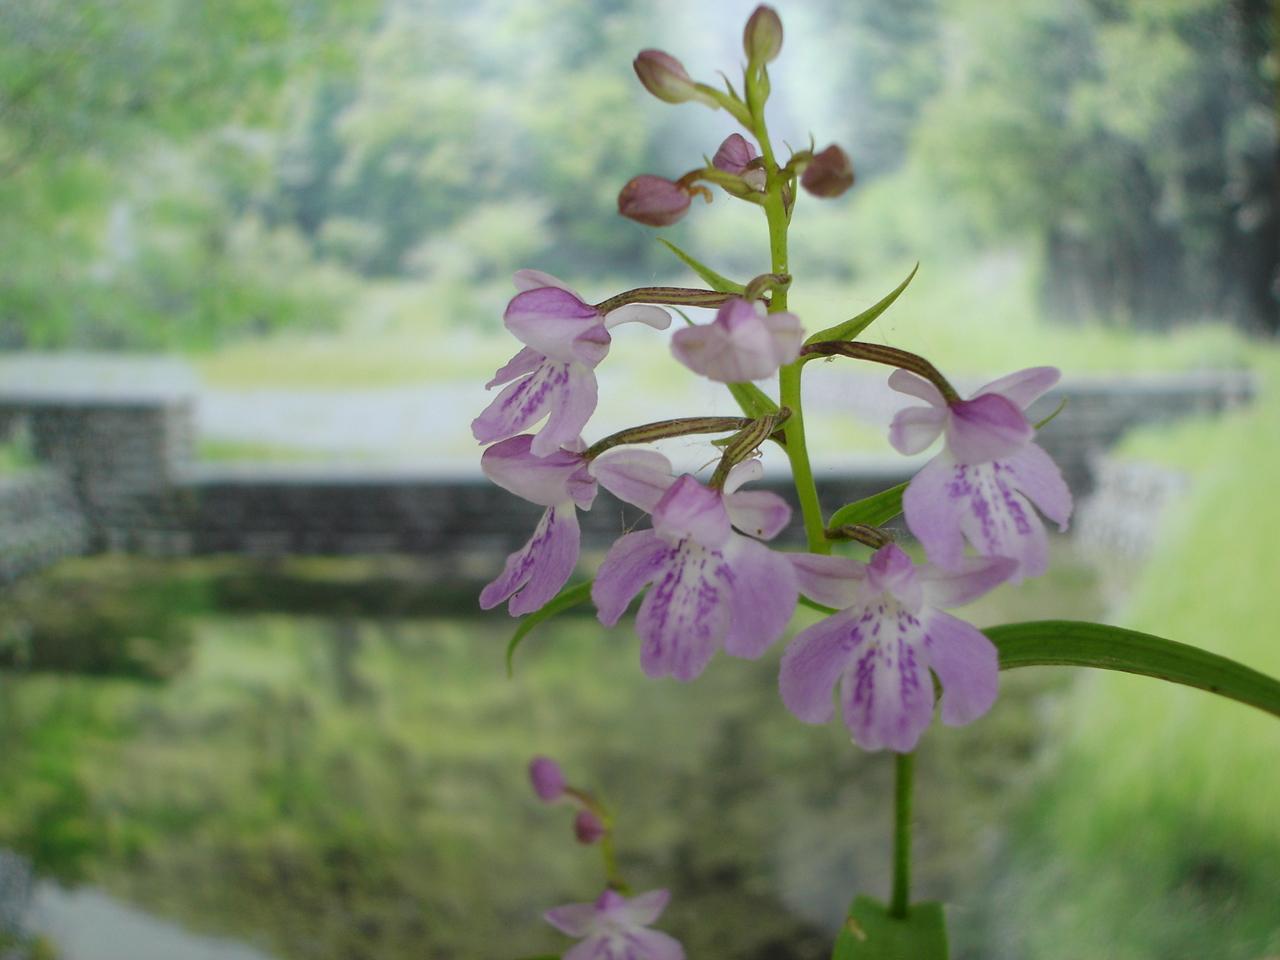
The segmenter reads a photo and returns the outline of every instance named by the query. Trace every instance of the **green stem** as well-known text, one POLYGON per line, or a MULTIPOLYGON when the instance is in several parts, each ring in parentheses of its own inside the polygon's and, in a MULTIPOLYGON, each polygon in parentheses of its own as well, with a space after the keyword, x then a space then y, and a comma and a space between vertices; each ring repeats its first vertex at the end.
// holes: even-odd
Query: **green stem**
POLYGON ((605 869, 607 886, 625 895, 630 893, 630 888, 622 878, 619 870, 615 846, 613 840, 612 827, 609 826, 600 841, 600 847, 605 869))
POLYGON ((895 819, 892 897, 889 912, 890 916, 904 920, 908 916, 910 901, 910 869, 911 815, 914 766, 914 753, 895 754, 895 819))
MULTIPOLYGON (((780 369, 780 404, 792 412, 783 430, 797 496, 801 509, 808 547, 811 552, 823 554, 831 553, 831 544, 825 536, 825 524, 807 449, 804 425, 801 384, 803 361, 798 359, 780 369)), ((768 178, 764 206, 769 229, 771 270, 774 274, 790 275, 788 263, 788 236, 789 218, 781 195, 787 180, 778 168, 768 134, 762 104, 753 104, 754 132, 759 143, 768 178)), ((789 286, 775 287, 768 309, 770 313, 787 310, 789 286)))

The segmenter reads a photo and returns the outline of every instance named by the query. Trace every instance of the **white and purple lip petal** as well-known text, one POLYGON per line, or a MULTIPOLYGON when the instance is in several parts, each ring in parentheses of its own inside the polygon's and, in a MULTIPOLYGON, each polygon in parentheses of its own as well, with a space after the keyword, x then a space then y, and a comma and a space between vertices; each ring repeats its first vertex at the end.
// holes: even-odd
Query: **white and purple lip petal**
POLYGON ((968 602, 1008 578, 1016 564, 1007 558, 968 558, 957 573, 915 566, 897 546, 891 544, 878 550, 869 566, 844 558, 792 555, 802 593, 818 602, 844 608, 798 634, 783 656, 779 680, 780 693, 787 708, 805 723, 826 723, 833 715, 832 694, 838 688, 843 720, 855 741, 865 749, 910 752, 929 723, 933 712, 932 669, 943 686, 942 721, 950 725, 968 723, 988 710, 997 695, 998 665, 994 645, 974 627, 936 608, 968 602))
MULTIPOLYGON (((539 609, 559 592, 575 569, 580 549, 580 535, 576 510, 590 508, 596 495, 596 484, 581 453, 561 449, 540 457, 534 451, 534 437, 519 434, 493 445, 482 454, 482 470, 495 483, 523 498, 546 508, 529 541, 508 557, 500 575, 483 589, 480 596, 481 609, 489 609, 509 599, 508 611, 514 617, 539 609)), ((581 437, 576 437, 569 443, 581 448, 581 437)))
POLYGON ((1019 371, 985 385, 971 399, 947 404, 935 386, 907 371, 896 370, 889 379, 891 388, 924 400, 929 406, 908 408, 896 414, 890 432, 890 441, 902 454, 918 454, 944 433, 947 445, 912 480, 902 500, 907 525, 924 546, 930 561, 948 568, 961 563, 966 540, 983 556, 1005 556, 1017 561, 1015 580, 1044 573, 1048 562, 1048 537, 1035 506, 1065 531, 1072 509, 1072 498, 1057 466, 1033 440, 1035 433, 1023 410, 1057 382, 1060 373, 1050 366, 1019 371))
POLYGON ((547 911, 544 916, 548 923, 570 936, 582 938, 581 942, 564 954, 564 960, 684 960, 685 953, 678 941, 666 934, 649 928, 659 917, 670 899, 667 890, 651 891, 628 898, 612 890, 607 890, 593 903, 570 904, 547 911))
POLYGON ((546 417, 548 421, 532 440, 532 452, 544 457, 577 438, 597 406, 597 387, 594 369, 608 353, 612 339, 607 328, 621 322, 640 321, 663 329, 671 318, 660 308, 644 305, 626 305, 603 316, 558 279, 538 271, 526 270, 516 273, 517 294, 508 305, 503 320, 509 330, 526 345, 485 386, 507 385, 472 423, 473 437, 484 444, 516 435, 546 417))
POLYGON ((798 601, 796 576, 785 556, 734 530, 735 516, 767 537, 776 534, 789 519, 789 507, 775 495, 761 491, 724 493, 704 486, 688 474, 674 480, 651 509, 654 529, 629 533, 614 544, 598 572, 592 592, 602 624, 613 626, 636 595, 649 586, 637 615, 636 628, 642 639, 641 664, 648 676, 671 676, 683 681, 697 678, 720 646, 734 656, 756 658, 783 633, 798 601))
POLYGON ((712 323, 682 328, 672 336, 672 351, 677 360, 693 371, 716 382, 732 383, 764 379, 776 373, 779 367, 796 360, 805 334, 796 315, 784 312, 768 314, 758 305, 741 298, 733 298, 721 305, 712 323))

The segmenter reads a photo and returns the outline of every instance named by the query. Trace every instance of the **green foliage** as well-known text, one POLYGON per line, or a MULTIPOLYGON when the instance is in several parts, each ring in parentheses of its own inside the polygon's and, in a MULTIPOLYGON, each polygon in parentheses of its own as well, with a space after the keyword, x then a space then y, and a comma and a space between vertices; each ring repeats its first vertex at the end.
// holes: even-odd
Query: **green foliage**
POLYGON ((942 904, 935 902, 913 904, 906 918, 893 918, 884 905, 869 897, 859 896, 852 902, 848 919, 839 934, 831 960, 946 960, 948 953, 945 919, 942 904))
POLYGON ((1193 687, 1247 704, 1280 717, 1280 681, 1233 661, 1197 647, 1135 631, 1102 624, 1073 621, 1042 621, 990 627, 986 632, 999 651, 1001 669, 1044 665, 1085 666, 1137 674, 1193 687))
POLYGON ((538 610, 523 617, 520 621, 507 646, 505 658, 508 677, 512 675, 514 654, 521 643, 536 626, 560 613, 586 602, 591 598, 592 581, 588 580, 565 588, 538 610))
POLYGON ((872 526, 882 526, 902 513, 902 498, 909 483, 904 482, 874 495, 846 505, 835 511, 829 519, 828 526, 832 529, 847 525, 860 524, 872 526))
POLYGON ((815 333, 807 339, 805 343, 812 343, 831 340, 854 340, 889 307, 907 287, 918 272, 918 262, 900 285, 876 303, 849 320, 815 333))

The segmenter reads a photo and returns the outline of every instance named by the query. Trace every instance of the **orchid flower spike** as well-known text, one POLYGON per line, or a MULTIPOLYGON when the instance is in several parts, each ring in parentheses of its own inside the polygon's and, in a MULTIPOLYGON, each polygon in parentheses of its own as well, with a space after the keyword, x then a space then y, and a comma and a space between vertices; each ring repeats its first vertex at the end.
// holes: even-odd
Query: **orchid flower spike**
POLYGON ((639 321, 661 330, 670 324, 670 315, 659 307, 641 304, 624 305, 603 315, 558 279, 537 271, 524 269, 514 276, 519 293, 509 302, 503 318, 507 329, 527 345, 496 373, 485 389, 507 383, 506 387, 472 423, 473 436, 483 444, 512 437, 547 417, 547 422, 533 438, 532 454, 543 457, 576 440, 597 406, 597 387, 594 369, 607 355, 611 342, 609 329, 622 322, 639 321))
POLYGON ((1032 504, 1065 531, 1072 511, 1072 497, 1057 466, 1033 440, 1036 433, 1023 411, 1058 381, 1060 372, 1051 366, 1021 370, 983 386, 969 399, 947 403, 935 385, 905 370, 897 370, 888 378, 891 388, 926 401, 927 407, 910 407, 899 412, 891 423, 890 442, 906 456, 924 451, 940 435, 945 437, 945 447, 913 478, 902 500, 908 527, 921 542, 931 562, 953 569, 962 563, 965 539, 983 556, 1006 556, 1018 561, 1013 581, 1044 573, 1048 560, 1047 533, 1032 504))
MULTIPOLYGON (((670 476, 670 461, 654 451, 623 449, 609 452, 589 464, 581 452, 562 448, 542 457, 535 454, 536 438, 526 433, 495 444, 484 451, 480 465, 486 476, 498 485, 524 499, 546 508, 530 539, 520 549, 509 555, 500 575, 480 592, 480 607, 487 610, 510 598, 508 609, 511 616, 520 616, 541 608, 560 591, 575 569, 580 551, 580 531, 576 511, 590 509, 597 493, 597 471, 605 478, 606 489, 615 481, 624 485, 652 483, 654 477, 670 476)), ((581 450, 581 440, 575 440, 574 446, 581 450)))
POLYGON ((795 360, 803 343, 804 332, 798 317, 788 312, 766 313, 761 304, 734 297, 722 305, 711 323, 681 328, 672 336, 671 349, 676 359, 691 370, 714 381, 728 383, 765 379, 778 371, 779 367, 795 360))
POLYGON ((663 912, 669 900, 669 891, 654 890, 628 898, 609 888, 593 903, 576 903, 555 908, 543 914, 548 923, 570 936, 583 939, 563 955, 563 960, 684 960, 685 951, 678 941, 666 934, 648 928, 663 912))
POLYGON ((942 684, 941 718, 948 725, 965 725, 985 713, 995 700, 998 682, 998 654, 992 642, 975 627, 937 609, 965 604, 1005 581, 1016 568, 1013 559, 966 557, 954 572, 927 565, 917 567, 900 547, 890 544, 879 549, 867 566, 850 558, 792 553, 802 594, 840 611, 797 634, 782 657, 779 681, 781 696, 788 709, 805 723, 822 724, 832 719, 832 690, 838 687, 844 722, 855 742, 866 749, 911 752, 930 722, 935 704, 930 668, 942 684))
POLYGON ((784 500, 768 491, 739 491, 738 486, 763 472, 759 461, 746 461, 730 470, 723 491, 705 486, 690 475, 666 479, 665 485, 611 485, 611 492, 651 513, 654 528, 625 534, 613 545, 600 567, 591 592, 604 626, 614 626, 636 594, 653 584, 640 606, 635 626, 642 639, 641 665, 650 677, 670 675, 685 682, 698 677, 721 644, 731 656, 758 658, 784 631, 798 602, 797 578, 786 557, 753 538, 771 539, 787 525, 791 510, 784 500))

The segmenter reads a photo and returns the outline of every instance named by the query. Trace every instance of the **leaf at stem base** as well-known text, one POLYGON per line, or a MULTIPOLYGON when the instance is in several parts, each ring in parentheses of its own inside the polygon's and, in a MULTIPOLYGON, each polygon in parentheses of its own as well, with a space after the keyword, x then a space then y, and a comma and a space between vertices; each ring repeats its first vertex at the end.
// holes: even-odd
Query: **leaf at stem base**
POLYGON ((891 917, 887 907, 870 897, 858 896, 853 901, 846 921, 837 939, 831 960, 947 960, 948 952, 943 905, 938 902, 917 903, 911 907, 907 917, 902 919, 891 917))

